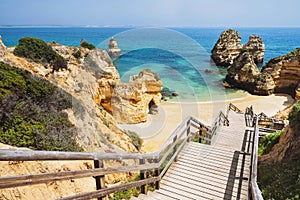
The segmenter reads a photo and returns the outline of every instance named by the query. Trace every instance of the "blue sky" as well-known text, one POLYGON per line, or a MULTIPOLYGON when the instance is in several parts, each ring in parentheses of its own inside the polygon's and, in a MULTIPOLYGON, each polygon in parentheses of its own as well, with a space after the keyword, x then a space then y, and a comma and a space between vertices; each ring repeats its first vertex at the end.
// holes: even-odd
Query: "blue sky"
POLYGON ((1 9, 0 16, 0 25, 56 25, 79 26, 95 25, 100 26, 149 26, 176 27, 185 26, 208 27, 300 27, 300 0, 207 0, 124 0, 25 0, 0 0, 1 9))

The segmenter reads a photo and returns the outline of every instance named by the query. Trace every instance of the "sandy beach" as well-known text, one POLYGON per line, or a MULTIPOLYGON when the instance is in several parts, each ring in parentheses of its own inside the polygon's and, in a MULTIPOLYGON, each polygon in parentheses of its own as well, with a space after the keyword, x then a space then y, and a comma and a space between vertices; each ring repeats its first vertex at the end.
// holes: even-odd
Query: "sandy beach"
POLYGON ((144 145, 143 150, 146 152, 154 152, 159 149, 159 148, 169 136, 184 119, 189 116, 193 116, 197 118, 202 122, 210 126, 213 120, 221 110, 225 112, 229 103, 231 102, 239 108, 243 110, 248 106, 252 105, 256 113, 263 112, 269 116, 275 115, 278 111, 282 110, 291 105, 294 101, 291 96, 285 95, 258 96, 249 94, 245 98, 213 102, 180 102, 162 102, 159 108, 159 115, 149 115, 147 123, 143 123, 134 125, 120 125, 122 129, 132 130, 138 133, 144 140, 144 145))

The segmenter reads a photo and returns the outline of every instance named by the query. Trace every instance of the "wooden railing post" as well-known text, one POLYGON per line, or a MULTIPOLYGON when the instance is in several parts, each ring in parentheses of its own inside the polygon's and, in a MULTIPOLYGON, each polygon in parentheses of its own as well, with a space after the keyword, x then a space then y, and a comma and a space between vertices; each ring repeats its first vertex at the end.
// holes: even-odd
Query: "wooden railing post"
MULTIPOLYGON (((156 169, 155 167, 155 175, 156 177, 160 176, 160 167, 159 165, 156 169)), ((160 181, 159 180, 155 182, 155 189, 158 190, 160 189, 160 181)), ((159 163, 159 159, 155 159, 155 162, 158 163, 159 163)))
MULTIPOLYGON (((177 145, 175 145, 173 149, 173 153, 175 153, 177 150, 177 145)), ((177 140, 177 134, 173 139, 173 143, 175 143, 177 140)), ((178 160, 177 155, 174 160, 176 162, 178 160)))
POLYGON ((200 125, 199 132, 199 143, 202 143, 202 137, 203 133, 202 135, 203 131, 203 127, 204 126, 200 125))
POLYGON ((187 122, 186 127, 187 125, 187 135, 188 139, 187 142, 190 142, 190 137, 189 139, 190 135, 190 127, 191 121, 190 118, 187 122))
MULTIPOLYGON (((103 174, 102 176, 98 176, 94 177, 96 181, 96 189, 99 190, 105 188, 105 177, 103 174)), ((104 165, 103 161, 98 160, 94 160, 94 168, 103 168, 104 166, 104 165)), ((105 197, 101 197, 97 198, 99 200, 103 200, 107 198, 105 197)))
MULTIPOLYGON (((140 173, 140 180, 143 180, 147 178, 146 176, 146 172, 145 170, 141 170, 140 173)), ((147 194, 147 185, 141 185, 141 193, 143 194, 147 194)), ((145 159, 140 159, 139 162, 140 165, 145 164, 145 159)))

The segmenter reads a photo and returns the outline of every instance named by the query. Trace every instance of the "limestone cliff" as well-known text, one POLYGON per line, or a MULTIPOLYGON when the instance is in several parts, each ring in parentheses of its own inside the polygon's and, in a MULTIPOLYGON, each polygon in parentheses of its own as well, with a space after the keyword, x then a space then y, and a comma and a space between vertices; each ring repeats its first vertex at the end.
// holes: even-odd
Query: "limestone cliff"
POLYGON ((264 50, 265 50, 263 41, 259 36, 255 35, 251 35, 247 44, 241 44, 241 37, 237 31, 230 29, 229 29, 222 32, 217 42, 211 52, 212 53, 211 57, 216 64, 216 65, 223 66, 227 67, 231 65, 241 52, 247 50, 250 52, 253 57, 256 64, 261 63, 263 62, 264 56, 264 50))
POLYGON ((298 48, 293 51, 289 53, 284 56, 280 56, 272 59, 266 63, 262 70, 262 73, 267 73, 271 75, 275 83, 275 92, 285 93, 289 94, 298 98, 300 97, 299 94, 298 90, 300 82, 300 48, 298 48))
POLYGON ((52 70, 46 66, 18 57, 7 51, 0 56, 0 60, 9 65, 26 70, 51 82, 73 96, 72 104, 73 103, 72 109, 64 110, 68 113, 70 121, 77 127, 77 142, 87 151, 107 151, 107 152, 124 150, 132 152, 136 152, 137 150, 127 135, 117 128, 114 118, 100 105, 95 100, 99 94, 98 78, 104 75, 110 75, 107 77, 108 81, 118 79, 118 74, 112 75, 117 71, 112 68, 111 61, 106 52, 102 50, 89 50, 85 48, 70 47, 52 43, 51 46, 62 56, 67 60, 69 68, 52 72, 52 70), (88 65, 90 57, 93 57, 97 58, 94 63, 96 65, 88 65), (80 51, 83 56, 79 58, 74 57, 74 52, 80 51), (90 56, 84 57, 90 54, 90 56))
POLYGON ((4 56, 6 51, 7 51, 6 47, 3 43, 2 41, 2 37, 0 35, 0 57, 3 57, 4 56))
POLYGON ((129 83, 119 83, 115 86, 114 91, 112 98, 112 109, 113 115, 119 123, 134 123, 145 122, 147 119, 147 115, 149 112, 155 115, 156 111, 155 110, 159 104, 161 99, 162 83, 158 75, 147 68, 146 70, 141 71, 138 75, 130 77, 129 83))

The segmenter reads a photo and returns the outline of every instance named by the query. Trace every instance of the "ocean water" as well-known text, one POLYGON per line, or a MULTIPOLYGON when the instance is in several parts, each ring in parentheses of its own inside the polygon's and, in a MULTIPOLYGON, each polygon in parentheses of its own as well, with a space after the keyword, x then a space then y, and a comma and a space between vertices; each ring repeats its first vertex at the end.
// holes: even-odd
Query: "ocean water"
MULTIPOLYGON (((122 81, 127 82, 130 76, 138 73, 145 68, 149 68, 158 73, 162 80, 164 86, 176 91, 179 96, 168 101, 182 101, 186 102, 203 101, 216 101, 229 100, 235 98, 242 98, 248 94, 240 90, 226 89, 223 87, 222 82, 226 74, 226 69, 215 66, 210 59, 210 52, 224 28, 174 28, 170 29, 152 28, 45 28, 0 28, 0 34, 5 45, 10 46, 14 46, 18 44, 18 40, 23 37, 28 36, 40 38, 48 42, 53 41, 66 45, 78 46, 82 38, 93 44, 99 48, 107 49, 108 40, 113 36, 117 39, 119 46, 122 50, 122 55, 113 61, 120 74, 122 81)), ((259 34, 264 40, 266 49, 265 54, 265 61, 277 56, 283 55, 291 51, 300 46, 300 28, 234 28, 239 32, 242 37, 242 43, 246 43, 251 34, 259 34)))

